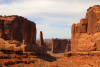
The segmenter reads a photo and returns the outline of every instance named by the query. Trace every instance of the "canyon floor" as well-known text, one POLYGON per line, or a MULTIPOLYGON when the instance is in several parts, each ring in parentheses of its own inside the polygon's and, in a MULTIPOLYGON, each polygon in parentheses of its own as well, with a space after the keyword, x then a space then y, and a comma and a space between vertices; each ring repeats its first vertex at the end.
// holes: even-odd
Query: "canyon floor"
POLYGON ((44 55, 37 55, 31 52, 24 53, 22 54, 18 54, 14 52, 10 52, 10 53, 4 51, 0 51, 0 67, 100 67, 100 56, 98 55, 80 55, 67 57, 63 55, 67 53, 58 53, 54 54, 50 52, 52 51, 48 51, 48 54, 44 55))

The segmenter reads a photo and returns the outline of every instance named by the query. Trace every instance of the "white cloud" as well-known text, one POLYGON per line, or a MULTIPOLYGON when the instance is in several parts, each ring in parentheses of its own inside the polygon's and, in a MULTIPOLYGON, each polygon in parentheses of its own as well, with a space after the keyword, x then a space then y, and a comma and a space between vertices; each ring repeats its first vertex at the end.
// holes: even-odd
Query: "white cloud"
POLYGON ((73 4, 66 2, 58 2, 60 1, 57 2, 48 0, 44 1, 40 0, 41 1, 36 0, 38 1, 34 0, 36 1, 32 0, 28 0, 30 1, 26 0, 24 1, 14 2, 11 4, 4 4, 0 5, 1 11, 3 14, 11 14, 26 15, 27 16, 29 14, 34 13, 32 14, 39 13, 46 13, 44 12, 49 13, 59 13, 64 14, 75 13, 79 13, 83 11, 84 11, 85 8, 82 8, 78 6, 82 4, 74 3, 73 4), (13 13, 11 13, 12 10, 13 13), (4 11, 7 10, 6 12, 4 11), (76 7, 78 8, 75 8, 76 7))
MULTIPOLYGON (((47 24, 45 25, 41 24, 37 24, 37 29, 38 27, 37 33, 39 33, 42 29, 43 35, 43 37, 47 38, 53 38, 51 37, 55 38, 71 38, 71 30, 70 29, 72 28, 68 27, 62 27, 64 28, 60 27, 62 28, 55 26, 50 26, 47 24), (67 31, 67 32, 66 33, 66 31, 67 31), (49 37, 49 36, 50 36, 50 37, 49 37)), ((37 37, 39 37, 39 34, 37 34, 37 37)))

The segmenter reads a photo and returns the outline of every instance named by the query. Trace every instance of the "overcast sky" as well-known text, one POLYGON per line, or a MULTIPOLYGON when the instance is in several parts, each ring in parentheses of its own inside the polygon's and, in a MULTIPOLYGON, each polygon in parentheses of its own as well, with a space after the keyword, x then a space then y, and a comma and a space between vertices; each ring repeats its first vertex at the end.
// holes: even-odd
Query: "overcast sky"
POLYGON ((81 18, 85 18, 87 9, 91 6, 95 5, 99 5, 100 4, 100 0, 0 0, 0 14, 3 15, 17 15, 25 17, 29 20, 34 21, 36 23, 37 33, 37 38, 39 38, 40 31, 44 32, 43 33, 43 37, 46 38, 71 38, 71 26, 73 23, 77 23, 81 21, 80 20, 81 18))

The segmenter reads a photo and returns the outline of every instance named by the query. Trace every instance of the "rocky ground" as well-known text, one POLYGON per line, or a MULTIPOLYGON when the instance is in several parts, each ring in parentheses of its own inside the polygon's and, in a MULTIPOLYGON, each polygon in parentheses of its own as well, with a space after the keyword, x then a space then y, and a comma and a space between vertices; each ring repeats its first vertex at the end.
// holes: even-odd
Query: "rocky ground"
MULTIPOLYGON (((70 52, 62 53, 55 53, 55 54, 50 51, 47 51, 47 54, 46 55, 42 55, 36 54, 32 52, 27 52, 27 53, 25 52, 23 53, 7 51, 0 51, 0 67, 100 67, 100 53, 99 51, 85 52, 71 52, 71 55, 70 52)), ((46 49, 49 50, 49 47, 51 51, 51 40, 50 41, 48 40, 44 42, 47 42, 48 46, 49 44, 50 46, 46 49)))
POLYGON ((49 50, 48 54, 44 55, 37 55, 33 53, 29 52, 27 54, 25 53, 21 54, 13 52, 7 53, 9 52, 0 51, 0 67, 100 67, 100 56, 98 55, 75 55, 68 57, 64 55, 67 53, 62 53, 52 54, 49 50))
POLYGON ((59 59, 55 62, 53 62, 52 64, 48 64, 47 63, 48 67, 100 67, 100 56, 93 56, 89 55, 91 56, 86 55, 84 56, 75 56, 67 57, 63 57, 59 59))

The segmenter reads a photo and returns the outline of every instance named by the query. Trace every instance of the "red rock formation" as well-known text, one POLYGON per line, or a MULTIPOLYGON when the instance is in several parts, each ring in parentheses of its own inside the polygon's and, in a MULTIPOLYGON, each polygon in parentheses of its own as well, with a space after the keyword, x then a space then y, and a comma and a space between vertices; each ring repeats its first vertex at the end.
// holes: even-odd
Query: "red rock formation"
POLYGON ((70 42, 71 44, 70 40, 66 39, 59 39, 55 38, 54 40, 52 37, 52 53, 56 53, 63 52, 67 51, 65 50, 70 51, 70 42), (66 48, 66 46, 67 46, 67 47, 66 48))
POLYGON ((21 42, 21 47, 23 52, 27 51, 27 47, 25 43, 25 42, 24 38, 22 44, 21 42))
MULTIPOLYGON (((37 52, 41 52, 39 50, 39 48, 36 44, 36 24, 34 22, 30 21, 23 17, 15 15, 11 15, 13 16, 0 16, 0 37, 4 39, 5 40, 9 41, 9 43, 7 44, 9 44, 14 41, 19 41, 21 43, 23 40, 24 38, 25 42, 25 43, 27 47, 27 49, 26 47, 27 51, 37 52)), ((18 45, 17 43, 16 46, 20 46, 21 44, 18 45)))
POLYGON ((17 40, 21 42, 23 41, 23 38, 26 42, 34 44, 36 43, 36 24, 35 23, 30 21, 25 18, 20 16, 13 15, 11 16, 6 16, 0 17, 0 30, 1 38, 5 39, 6 40, 12 40, 10 39, 15 40, 17 40))
POLYGON ((43 35, 41 30, 40 32, 40 45, 45 45, 43 39, 43 35))
POLYGON ((71 42, 71 50, 74 51, 91 51, 100 50, 100 43, 99 45, 100 41, 100 6, 98 5, 94 5, 96 6, 90 7, 91 8, 87 9, 86 18, 82 18, 80 21, 80 23, 75 24, 75 22, 72 26, 72 30, 71 31, 72 35, 71 42))
POLYGON ((40 32, 40 42, 39 47, 40 45, 41 54, 46 54, 47 53, 46 50, 46 45, 43 40, 43 35, 41 30, 40 32))

